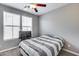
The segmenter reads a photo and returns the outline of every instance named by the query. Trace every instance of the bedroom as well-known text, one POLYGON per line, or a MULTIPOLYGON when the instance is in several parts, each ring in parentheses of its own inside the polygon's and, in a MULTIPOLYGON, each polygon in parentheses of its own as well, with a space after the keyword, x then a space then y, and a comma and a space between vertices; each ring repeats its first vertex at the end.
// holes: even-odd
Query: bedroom
POLYGON ((78 35, 79 35, 79 31, 78 30, 79 30, 79 16, 78 15, 79 15, 79 11, 78 10, 79 10, 79 3, 41 3, 41 4, 38 4, 38 3, 0 3, 0 56, 23 56, 23 55, 28 55, 29 54, 30 56, 33 56, 34 55, 35 56, 41 55, 41 56, 47 56, 48 55, 49 56, 53 55, 54 56, 56 55, 56 56, 79 56, 79 47, 78 44, 79 44, 79 36, 78 35), (25 50, 21 50, 21 49, 23 49, 23 47, 25 45, 24 43, 26 43, 26 47, 24 47, 25 50), (22 44, 24 44, 21 48, 21 49, 20 49, 19 45, 21 46, 22 44), (42 4, 44 7, 40 7, 39 5, 41 5, 42 4), (22 52, 22 51, 25 51, 26 53, 22 52), (38 39, 37 41, 36 39, 38 39), (21 44, 20 42, 22 42, 21 44), (29 44, 28 42, 30 42, 29 44), (33 47, 35 47, 34 49, 33 47), (54 48, 52 49, 52 47, 54 48), (57 51, 57 49, 59 50, 57 51), (24 41, 24 43, 23 42, 24 41), (54 43, 52 44, 52 43, 54 43), (33 45, 33 44, 35 44, 33 45), (51 48, 49 49, 49 48, 51 48), (56 48, 58 48, 56 49, 56 48), (55 50, 53 51, 53 50, 55 50), (37 52, 37 51, 39 51, 37 52), (41 51, 43 51, 41 52, 41 51), (51 7, 52 7, 52 8, 51 7), (36 8, 36 9, 35 8, 36 8), (29 38, 30 38, 30 39, 29 38), (52 40, 51 39, 52 39, 52 40), (26 41, 26 42, 25 42, 26 41), (28 44, 27 43, 28 43, 28 44), (38 44, 37 44, 38 43, 38 44), (37 47, 38 46, 38 47, 37 47), (21 51, 20 50, 21 50, 21 51), (50 51, 51 51, 51 52, 50 51), (38 52, 39 52, 39 53, 38 52))

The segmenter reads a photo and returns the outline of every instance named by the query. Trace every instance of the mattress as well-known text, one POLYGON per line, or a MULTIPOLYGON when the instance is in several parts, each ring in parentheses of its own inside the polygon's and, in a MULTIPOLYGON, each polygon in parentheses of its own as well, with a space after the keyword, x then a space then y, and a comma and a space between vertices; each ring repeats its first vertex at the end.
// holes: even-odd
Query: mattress
POLYGON ((42 37, 32 38, 27 40, 23 40, 19 45, 19 46, 21 50, 20 51, 23 55, 30 56, 57 56, 60 50, 62 49, 63 45, 63 40, 61 39, 51 37, 47 36, 40 36, 42 37))

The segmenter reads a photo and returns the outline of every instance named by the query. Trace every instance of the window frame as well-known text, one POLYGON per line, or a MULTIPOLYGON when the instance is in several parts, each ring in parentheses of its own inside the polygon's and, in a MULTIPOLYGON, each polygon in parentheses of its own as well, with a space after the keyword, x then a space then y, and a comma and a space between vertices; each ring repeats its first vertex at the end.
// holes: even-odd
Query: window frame
POLYGON ((10 12, 7 11, 3 11, 3 40, 8 41, 6 40, 11 40, 18 39, 20 37, 16 38, 13 38, 13 34, 12 35, 12 38, 10 39, 4 39, 4 27, 12 27, 12 33, 13 33, 13 26, 14 27, 19 27, 19 32, 20 30, 21 32, 23 27, 27 27, 27 26, 22 26, 22 16, 29 18, 31 18, 31 26, 28 26, 32 28, 31 29, 31 36, 33 34, 32 30, 33 31, 32 25, 33 26, 32 22, 33 24, 32 17, 30 17, 18 14, 10 12), (13 21, 12 20, 12 25, 4 25, 4 14, 5 12, 8 13, 15 14, 13 15, 18 15, 19 17, 20 25, 19 26, 17 25, 13 25, 13 21))
POLYGON ((20 26, 21 28, 20 21, 21 23, 20 17, 22 17, 18 14, 10 12, 4 11, 3 12, 3 40, 6 40, 4 41, 9 40, 18 39, 20 37, 16 38, 13 38, 13 32, 14 34, 13 29, 15 27, 19 27, 19 32, 20 30, 20 26), (19 18, 19 25, 13 25, 13 18, 12 21, 12 25, 5 25, 4 23, 5 19, 4 16, 5 18, 5 13, 8 13, 13 15, 17 15, 19 18), (12 27, 12 38, 8 39, 4 39, 5 36, 4 33, 5 28, 4 30, 5 27, 12 27))
MULTIPOLYGON (((32 28, 32 17, 22 16, 22 24, 23 22, 23 17, 30 18, 31 20, 31 26, 23 26, 23 24, 20 26, 22 26, 22 30, 23 32, 23 27, 31 27, 31 33, 33 29, 32 28)), ((27 31, 28 31, 28 30, 27 29, 27 31)))

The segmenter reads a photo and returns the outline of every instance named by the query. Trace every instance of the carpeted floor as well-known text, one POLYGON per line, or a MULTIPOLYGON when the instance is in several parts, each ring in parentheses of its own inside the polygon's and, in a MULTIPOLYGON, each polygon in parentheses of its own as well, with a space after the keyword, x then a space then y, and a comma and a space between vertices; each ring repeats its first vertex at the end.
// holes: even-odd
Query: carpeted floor
POLYGON ((19 49, 20 48, 16 48, 5 52, 0 53, 0 56, 20 56, 21 55, 19 49))
MULTIPOLYGON (((19 48, 17 48, 4 52, 0 53, 0 56, 22 56, 20 53, 19 48)), ((72 54, 64 51, 60 51, 59 55, 57 56, 76 56, 72 54)))
POLYGON ((61 50, 58 56, 77 56, 75 55, 70 53, 62 50, 62 52, 61 50))

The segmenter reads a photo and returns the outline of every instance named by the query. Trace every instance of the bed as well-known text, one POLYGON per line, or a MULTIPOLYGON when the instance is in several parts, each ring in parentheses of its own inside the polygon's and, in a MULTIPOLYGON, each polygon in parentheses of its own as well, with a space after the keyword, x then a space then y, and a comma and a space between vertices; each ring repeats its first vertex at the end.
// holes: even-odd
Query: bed
POLYGON ((22 41, 22 43, 21 41, 19 45, 21 54, 25 56, 57 56, 60 51, 62 48, 64 44, 63 45, 64 40, 62 38, 49 36, 47 35, 43 35, 39 37, 38 37, 25 40, 22 41))

